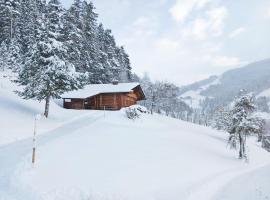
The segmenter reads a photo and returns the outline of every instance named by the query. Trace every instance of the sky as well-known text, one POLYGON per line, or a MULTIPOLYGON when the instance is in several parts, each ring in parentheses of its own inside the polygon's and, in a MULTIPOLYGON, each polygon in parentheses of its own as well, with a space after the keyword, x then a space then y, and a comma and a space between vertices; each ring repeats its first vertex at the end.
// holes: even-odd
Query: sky
MULTIPOLYGON (((227 70, 243 66, 251 62, 265 59, 270 57, 270 0, 92 0, 99 16, 99 22, 102 22, 106 28, 111 29, 118 45, 123 45, 130 56, 131 61, 134 72, 141 76, 147 72, 152 80, 162 80, 172 82, 180 86, 209 77, 211 75, 218 75, 227 70)), ((73 0, 62 0, 65 7, 69 7, 73 0)))

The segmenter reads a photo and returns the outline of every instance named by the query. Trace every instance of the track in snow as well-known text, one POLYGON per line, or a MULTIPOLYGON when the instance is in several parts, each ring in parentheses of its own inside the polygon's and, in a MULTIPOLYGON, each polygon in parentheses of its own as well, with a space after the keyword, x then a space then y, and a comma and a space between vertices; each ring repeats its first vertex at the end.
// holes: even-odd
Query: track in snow
MULTIPOLYGON (((18 163, 20 163, 21 159, 32 151, 32 138, 28 138, 17 142, 2 146, 0 146, 0 200, 9 200, 16 199, 16 193, 14 193, 14 188, 10 188, 11 184, 10 179, 18 163)), ((78 129, 93 123, 100 119, 102 119, 104 115, 102 112, 91 112, 90 114, 82 115, 84 116, 77 117, 55 129, 41 135, 37 135, 37 141, 39 147, 50 142, 58 138, 66 135, 71 134, 78 129)))

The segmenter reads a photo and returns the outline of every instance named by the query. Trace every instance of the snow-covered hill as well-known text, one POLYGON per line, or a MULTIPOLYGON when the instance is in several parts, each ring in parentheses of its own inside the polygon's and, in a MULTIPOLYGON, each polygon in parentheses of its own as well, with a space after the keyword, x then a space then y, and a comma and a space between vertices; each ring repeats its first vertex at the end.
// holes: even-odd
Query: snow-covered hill
POLYGON ((241 89, 245 89, 249 92, 252 92, 259 97, 265 96, 269 97, 270 81, 270 59, 265 60, 249 64, 240 68, 234 69, 226 72, 219 77, 213 76, 208 79, 186 86, 181 89, 180 93, 180 97, 193 108, 202 108, 203 110, 204 105, 208 105, 208 102, 204 104, 203 101, 208 98, 213 106, 219 106, 225 104, 227 104, 232 101, 234 97, 238 94, 241 89))
POLYGON ((252 194, 255 199, 270 198, 269 184, 262 175, 270 169, 270 154, 258 146, 252 139, 249 141, 250 163, 244 163, 236 158, 237 153, 226 148, 227 134, 208 128, 159 115, 142 114, 139 119, 131 120, 126 117, 124 110, 112 112, 108 111, 82 111, 66 110, 52 103, 50 119, 43 119, 38 122, 37 154, 35 167, 31 165, 32 130, 34 115, 43 111, 43 105, 33 101, 22 100, 12 92, 16 87, 8 79, 3 78, 0 98, 1 128, 0 134, 6 144, 0 147, 0 200, 124 200, 171 200, 182 199, 195 200, 226 199, 226 191, 233 191, 237 186, 231 188, 230 182, 242 184, 246 184, 246 176, 253 175, 256 179, 256 183, 249 183, 249 190, 241 193, 242 188, 238 188, 237 198, 228 198, 232 200, 239 200, 246 199, 247 194, 252 194), (22 140, 13 141, 17 138, 22 140))
MULTIPOLYGON (((22 100, 19 96, 13 92, 19 89, 13 81, 15 75, 8 71, 0 72, 0 125, 1 129, 0 134, 0 145, 5 144, 19 140, 24 138, 31 137, 33 133, 34 121, 36 115, 44 113, 44 102, 40 102, 29 100, 22 100)), ((81 112, 75 111, 67 111, 61 108, 52 101, 51 106, 50 118, 46 120, 42 117, 38 124, 39 128, 39 132, 42 133, 59 126, 69 120, 71 115, 74 117, 81 115, 81 112)))

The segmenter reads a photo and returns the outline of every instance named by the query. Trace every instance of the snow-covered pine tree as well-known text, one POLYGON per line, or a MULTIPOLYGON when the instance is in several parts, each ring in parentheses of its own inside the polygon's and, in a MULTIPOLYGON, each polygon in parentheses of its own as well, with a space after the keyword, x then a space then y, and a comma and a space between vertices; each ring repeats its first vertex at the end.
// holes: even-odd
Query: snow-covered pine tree
POLYGON ((10 32, 11 28, 10 28, 11 23, 10 23, 11 21, 9 5, 7 5, 5 0, 0 0, 0 44, 4 41, 8 41, 10 38, 10 32))
POLYGON ((108 59, 108 54, 106 53, 105 42, 105 30, 103 26, 103 24, 99 24, 97 30, 98 44, 99 52, 98 59, 99 67, 96 69, 94 79, 93 81, 97 83, 103 83, 110 82, 105 80, 109 80, 109 76, 111 76, 111 74, 108 74, 104 72, 109 64, 108 59))
POLYGON ((69 56, 69 61, 75 66, 77 71, 80 72, 86 72, 85 68, 85 62, 83 54, 84 54, 83 48, 84 44, 85 41, 83 37, 83 33, 82 28, 83 30, 82 9, 82 1, 80 0, 74 0, 74 1, 70 8, 64 13, 63 20, 63 24, 64 28, 63 31, 64 35, 64 39, 66 42, 68 52, 67 53, 69 56))
POLYGON ((7 69, 8 57, 8 50, 7 45, 5 41, 4 40, 1 44, 0 42, 0 70, 3 71, 6 69, 7 69))
POLYGON ((20 6, 20 0, 0 0, 0 44, 2 41, 6 41, 8 43, 10 42, 14 35, 15 29, 16 29, 17 19, 19 18, 20 14, 19 10, 20 6))
POLYGON ((104 83, 108 82, 112 82, 114 80, 119 80, 120 68, 119 63, 116 58, 116 45, 115 40, 110 29, 106 29, 103 34, 102 40, 101 43, 104 54, 106 54, 106 59, 104 64, 103 65, 104 70, 103 71, 104 79, 101 81, 104 83))
POLYGON ((5 0, 0 0, 0 44, 4 41, 9 37, 9 28, 8 24, 9 18, 7 10, 5 3, 5 0))
POLYGON ((91 1, 89 4, 87 1, 83 1, 82 4, 82 23, 83 29, 82 27, 83 41, 84 39, 83 45, 83 49, 82 56, 85 63, 84 66, 84 71, 88 72, 89 76, 88 79, 88 83, 97 83, 99 78, 98 73, 99 68, 101 67, 99 61, 99 54, 101 53, 98 44, 97 18, 98 16, 94 11, 94 7, 91 1))
POLYGON ((39 2, 39 0, 21 0, 21 3, 19 11, 21 13, 19 18, 17 22, 17 27, 15 31, 15 36, 18 43, 17 46, 19 47, 20 51, 21 59, 22 63, 24 63, 26 58, 30 56, 32 53, 33 46, 35 46, 36 42, 37 30, 38 30, 37 26, 39 26, 36 19, 37 19, 37 13, 40 13, 36 11, 37 7, 37 2, 39 2))
POLYGON ((81 86, 81 83, 73 65, 68 62, 65 57, 67 53, 66 49, 60 38, 61 27, 59 23, 61 6, 58 0, 50 0, 48 4, 47 22, 43 13, 39 13, 37 4, 35 4, 37 14, 36 23, 38 24, 36 32, 37 34, 36 43, 32 50, 32 54, 27 59, 19 73, 17 81, 20 85, 24 86, 22 91, 18 91, 19 95, 26 99, 45 100, 45 110, 44 115, 48 118, 50 98, 59 98, 61 94, 67 91, 76 89, 81 86))
POLYGON ((251 131, 250 128, 252 127, 251 122, 249 119, 249 117, 254 110, 255 108, 254 99, 252 95, 246 94, 235 100, 233 109, 232 110, 232 121, 229 132, 230 133, 229 142, 230 143, 232 147, 236 148, 237 144, 239 144, 239 158, 242 159, 244 158, 247 159, 246 150, 246 139, 248 135, 249 135, 251 131))
POLYGON ((268 120, 266 120, 264 125, 262 139, 262 147, 269 151, 270 153, 270 121, 268 120))
POLYGON ((212 123, 211 124, 212 127, 218 130, 230 131, 229 130, 231 124, 232 118, 232 114, 230 110, 229 110, 225 107, 219 107, 214 114, 212 123))
POLYGON ((7 68, 15 70, 15 69, 19 67, 19 63, 21 55, 20 54, 20 45, 18 42, 18 22, 21 15, 20 11, 21 5, 21 1, 17 0, 8 0, 2 1, 0 0, 0 43, 2 47, 0 58, 2 65, 2 69, 7 68), (2 45, 1 43, 2 40, 2 45))
POLYGON ((247 121, 249 121, 248 126, 249 126, 248 130, 251 132, 248 134, 255 134, 258 138, 258 142, 261 142, 264 134, 265 134, 265 129, 266 121, 263 117, 259 116, 255 116, 251 115, 253 116, 248 117, 247 121))
POLYGON ((17 41, 15 37, 11 40, 8 50, 7 55, 7 60, 6 60, 8 68, 12 70, 14 72, 18 72, 20 69, 22 61, 21 58, 21 54, 20 45, 18 41, 17 41))
POLYGON ((120 68, 119 77, 119 81, 124 82, 128 82, 132 81, 131 66, 129 56, 125 51, 123 46, 120 46, 122 47, 116 49, 116 54, 118 62, 119 60, 120 68))

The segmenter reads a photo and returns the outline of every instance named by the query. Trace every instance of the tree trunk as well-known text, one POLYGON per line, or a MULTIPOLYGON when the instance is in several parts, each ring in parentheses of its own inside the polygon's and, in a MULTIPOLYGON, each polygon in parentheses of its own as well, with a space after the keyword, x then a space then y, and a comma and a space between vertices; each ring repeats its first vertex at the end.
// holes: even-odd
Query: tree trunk
POLYGON ((258 133, 258 142, 262 142, 262 133, 258 133))
POLYGON ((49 110, 50 100, 50 96, 48 96, 46 97, 45 110, 44 115, 47 119, 48 118, 49 110))
POLYGON ((243 157, 243 139, 241 134, 239 132, 239 142, 240 146, 239 151, 239 158, 242 159, 243 157))
POLYGON ((243 155, 243 159, 244 157, 247 161, 246 145, 246 134, 244 134, 243 137, 243 149, 242 151, 243 155))

